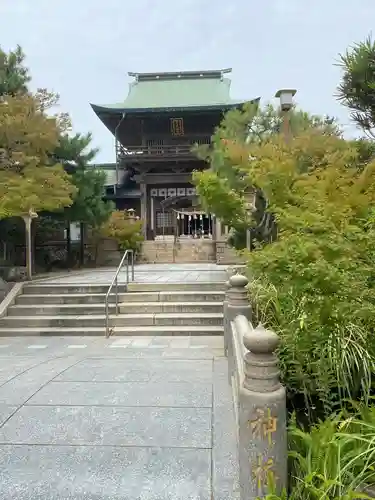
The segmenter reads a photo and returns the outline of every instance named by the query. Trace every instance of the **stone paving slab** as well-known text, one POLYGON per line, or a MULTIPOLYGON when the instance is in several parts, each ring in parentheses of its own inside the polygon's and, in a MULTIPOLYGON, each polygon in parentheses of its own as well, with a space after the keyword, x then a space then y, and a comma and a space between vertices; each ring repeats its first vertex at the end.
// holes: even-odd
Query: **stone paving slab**
POLYGON ((236 427, 234 414, 232 405, 227 403, 232 399, 231 388, 228 383, 227 364, 227 359, 216 359, 214 363, 213 384, 213 393, 214 397, 213 406, 213 412, 215 416, 213 423, 213 446, 212 455, 213 465, 212 469, 213 473, 212 481, 213 489, 213 496, 215 500, 240 500, 240 494, 238 470, 237 440, 235 431, 236 427))
POLYGON ((0 404, 15 405, 22 405, 42 387, 60 373, 78 361, 76 358, 70 357, 66 357, 58 359, 52 359, 47 362, 44 362, 7 382, 0 387, 0 404))
POLYGON ((0 443, 24 444, 65 445, 89 445, 118 446, 211 448, 211 409, 203 408, 155 408, 137 407, 127 408, 123 407, 75 406, 24 406, 9 420, 0 428, 0 443))
POLYGON ((6 382, 11 379, 26 372, 30 369, 37 364, 33 359, 14 360, 14 358, 10 357, 4 358, 6 357, 0 357, 0 384, 6 382))
MULTIPOLYGON (((227 280, 227 266, 205 263, 195 263, 193 264, 137 264, 135 267, 135 282, 142 283, 161 283, 172 282, 176 283, 191 282, 222 282, 227 280)), ((47 284, 110 284, 116 272, 116 267, 89 270, 75 274, 68 274, 65 276, 53 276, 47 279, 43 279, 40 283, 47 284)), ((119 273, 119 282, 122 283, 126 282, 126 274, 125 269, 119 273)))
POLYGON ((17 410, 17 406, 11 406, 4 404, 0 404, 0 426, 5 423, 6 420, 17 410))
POLYGON ((211 382, 212 378, 212 360, 170 360, 154 358, 152 363, 148 363, 143 360, 135 359, 109 359, 100 358, 96 359, 86 359, 65 371, 61 375, 56 377, 55 381, 81 381, 104 382, 147 382, 145 381, 160 382, 164 381, 173 382, 199 382, 211 382))
POLYGON ((169 407, 212 408, 212 383, 203 383, 179 382, 171 383, 161 381, 157 383, 151 382, 132 383, 114 382, 109 383, 103 382, 53 382, 44 387, 28 401, 27 405, 89 405, 122 406, 169 407))
POLYGON ((0 339, 0 367, 27 370, 0 386, 0 498, 15 500, 213 500, 238 500, 237 492, 238 477, 231 397, 227 382, 226 365, 222 347, 217 338, 194 339, 186 336, 178 346, 174 337, 164 338, 160 345, 156 337, 112 338, 29 338, 21 340, 8 338, 0 339))
MULTIPOLYGON (((223 349, 223 337, 217 335, 181 336, 144 336, 112 337, 108 339, 102 337, 84 336, 60 337, 56 336, 50 337, 45 336, 43 337, 39 336, 19 337, 0 337, 0 359, 17 354, 17 364, 26 363, 30 362, 29 355, 33 356, 33 360, 36 355, 48 358, 51 352, 61 354, 61 350, 66 350, 66 353, 75 348, 81 348, 85 350, 85 356, 89 350, 89 353, 100 353, 104 355, 114 355, 113 349, 120 348, 128 348, 136 353, 141 349, 155 349, 161 346, 168 350, 175 349, 180 350, 204 348, 205 354, 212 354, 209 348, 214 350, 223 349)), ((157 355, 163 355, 164 351, 157 353, 151 353, 152 356, 157 355)))
POLYGON ((85 447, 53 446, 2 446, 0 450, 0 498, 8 500, 176 500, 211 500, 210 475, 210 451, 194 449, 85 447))

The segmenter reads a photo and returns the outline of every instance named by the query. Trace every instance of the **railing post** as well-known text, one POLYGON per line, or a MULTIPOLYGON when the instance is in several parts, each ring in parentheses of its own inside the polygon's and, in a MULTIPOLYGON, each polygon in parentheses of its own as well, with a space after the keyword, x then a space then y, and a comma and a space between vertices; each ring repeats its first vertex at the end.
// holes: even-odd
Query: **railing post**
POLYGON ((280 382, 275 352, 280 342, 279 338, 274 332, 267 330, 260 324, 255 330, 249 325, 248 331, 244 336, 243 341, 247 351, 244 358, 244 378, 243 385, 239 391, 239 457, 241 500, 254 500, 258 498, 264 498, 269 491, 268 487, 270 479, 275 484, 278 494, 287 486, 287 441, 286 418, 286 394, 285 389, 280 382))
POLYGON ((116 275, 115 284, 115 308, 116 316, 118 313, 118 278, 116 275))
POLYGON ((227 292, 227 302, 224 314, 224 347, 225 345, 228 359, 228 380, 230 384, 234 367, 232 337, 232 328, 231 323, 237 315, 243 315, 249 320, 251 319, 252 309, 248 297, 246 286, 248 285, 248 281, 247 277, 239 274, 235 274, 229 278, 229 288, 227 292))
POLYGON ((105 308, 105 337, 108 338, 109 336, 109 315, 108 306, 108 302, 106 299, 105 308))
POLYGON ((225 290, 225 294, 223 304, 223 315, 224 337, 224 353, 227 357, 228 355, 228 345, 230 332, 229 327, 230 329, 230 323, 228 319, 228 310, 227 312, 228 304, 228 300, 230 285, 231 287, 229 280, 225 283, 226 288, 225 290))
POLYGON ((134 250, 132 250, 131 255, 131 272, 132 280, 134 283, 135 275, 135 268, 134 270, 135 262, 135 254, 134 250))

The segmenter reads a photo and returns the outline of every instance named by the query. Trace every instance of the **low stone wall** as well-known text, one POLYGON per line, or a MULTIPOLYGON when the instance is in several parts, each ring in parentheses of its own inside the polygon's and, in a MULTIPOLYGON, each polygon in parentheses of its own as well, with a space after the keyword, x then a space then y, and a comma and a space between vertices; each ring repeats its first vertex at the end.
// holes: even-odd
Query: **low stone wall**
POLYGON ((173 238, 167 238, 148 241, 143 242, 142 247, 141 258, 141 262, 174 263, 212 262, 216 262, 215 244, 212 240, 198 239, 181 239, 175 243, 173 238))
POLYGON ((238 255, 235 249, 229 245, 226 241, 216 241, 216 260, 218 264, 228 265, 233 264, 245 264, 245 259, 238 255))
POLYGON ((142 243, 141 255, 140 256, 140 261, 146 263, 174 263, 174 242, 169 240, 149 240, 142 243))
POLYGON ((215 242, 210 239, 182 239, 176 242, 175 247, 174 262, 216 262, 215 242))
POLYGON ((206 239, 184 239, 182 238, 175 242, 173 237, 165 237, 165 239, 156 239, 143 242, 142 248, 141 261, 151 263, 155 262, 162 263, 214 262, 225 265, 243 265, 246 261, 237 254, 235 250, 225 241, 217 241, 206 239))
POLYGON ((27 276, 26 266, 0 266, 0 279, 1 279, 6 282, 15 282, 22 281, 26 280, 27 276))
POLYGON ((8 283, 1 278, 0 279, 0 302, 4 299, 10 289, 12 285, 8 283))
POLYGON ((116 266, 120 263, 122 256, 122 252, 118 249, 118 245, 116 241, 112 239, 102 239, 99 243, 97 248, 96 265, 100 267, 101 266, 116 266))

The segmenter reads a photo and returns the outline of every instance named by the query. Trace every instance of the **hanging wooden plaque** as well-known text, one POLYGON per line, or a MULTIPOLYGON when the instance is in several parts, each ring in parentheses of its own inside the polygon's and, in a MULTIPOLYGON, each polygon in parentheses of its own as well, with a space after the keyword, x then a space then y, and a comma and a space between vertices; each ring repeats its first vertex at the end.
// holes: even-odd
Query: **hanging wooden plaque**
POLYGON ((171 129, 171 134, 174 136, 183 136, 184 134, 184 127, 183 118, 172 118, 170 119, 171 129))

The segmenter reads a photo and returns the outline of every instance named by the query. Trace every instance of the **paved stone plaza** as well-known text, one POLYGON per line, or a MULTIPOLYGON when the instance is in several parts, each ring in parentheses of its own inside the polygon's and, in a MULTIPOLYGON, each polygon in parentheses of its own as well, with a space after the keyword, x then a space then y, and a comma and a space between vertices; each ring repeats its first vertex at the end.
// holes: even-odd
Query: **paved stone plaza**
MULTIPOLYGON (((226 266, 220 266, 215 264, 203 263, 191 264, 137 264, 135 267, 135 282, 160 283, 172 282, 177 283, 190 282, 223 282, 227 280, 226 266)), ((116 268, 102 268, 104 269, 89 270, 81 272, 74 272, 66 276, 60 277, 53 276, 42 281, 46 283, 57 283, 62 284, 67 283, 88 284, 92 283, 99 284, 106 284, 112 281, 116 268)), ((125 282, 125 266, 119 276, 119 282, 125 282)))
POLYGON ((108 339, 87 337, 63 338, 0 338, 0 499, 17 500, 226 500, 238 498, 234 422, 221 337, 143 337, 108 339))

